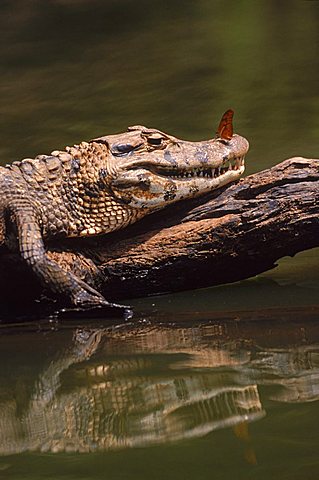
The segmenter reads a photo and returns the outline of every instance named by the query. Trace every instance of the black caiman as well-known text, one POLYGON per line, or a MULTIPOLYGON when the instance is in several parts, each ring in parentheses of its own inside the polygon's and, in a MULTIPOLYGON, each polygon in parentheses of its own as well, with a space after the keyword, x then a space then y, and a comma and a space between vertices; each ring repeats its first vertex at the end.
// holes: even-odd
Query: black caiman
POLYGON ((96 290, 69 271, 63 269, 46 254, 45 241, 55 237, 85 237, 107 233, 123 228, 149 214, 177 201, 200 195, 238 179, 244 172, 244 159, 249 147, 248 141, 240 135, 233 134, 232 125, 233 112, 229 110, 223 116, 216 135, 213 139, 195 142, 181 140, 156 129, 139 126, 128 127, 128 132, 101 137, 53 152, 49 155, 40 155, 33 159, 26 158, 0 168, 0 244, 5 244, 12 250, 17 249, 25 262, 29 265, 44 287, 63 299, 65 305, 81 308, 100 306, 120 308, 120 306, 110 303, 96 290))

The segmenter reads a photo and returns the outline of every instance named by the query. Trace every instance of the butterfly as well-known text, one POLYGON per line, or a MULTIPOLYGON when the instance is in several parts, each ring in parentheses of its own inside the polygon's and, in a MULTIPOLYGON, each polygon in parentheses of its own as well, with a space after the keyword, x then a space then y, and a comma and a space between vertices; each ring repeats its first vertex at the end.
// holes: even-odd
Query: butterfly
POLYGON ((234 111, 230 109, 223 114, 223 115, 219 124, 216 134, 217 137, 222 139, 229 140, 232 138, 233 134, 233 128, 232 121, 234 113, 234 111))

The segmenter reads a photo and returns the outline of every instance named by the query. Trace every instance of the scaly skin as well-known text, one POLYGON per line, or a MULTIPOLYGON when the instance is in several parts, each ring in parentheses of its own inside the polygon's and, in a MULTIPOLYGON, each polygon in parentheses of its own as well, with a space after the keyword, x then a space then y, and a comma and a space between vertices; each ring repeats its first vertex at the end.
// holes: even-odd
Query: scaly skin
POLYGON ((65 299, 70 305, 84 307, 111 306, 101 294, 71 273, 65 271, 47 256, 43 241, 55 237, 76 237, 103 234, 123 228, 139 219, 176 201, 197 196, 238 179, 244 171, 244 157, 249 147, 247 139, 235 134, 228 140, 220 138, 199 142, 187 142, 153 129, 136 126, 124 133, 102 137, 67 148, 63 151, 55 151, 50 155, 41 155, 33 159, 26 159, 0 168, 0 244, 5 242, 10 249, 18 248, 21 256, 32 269, 44 286, 65 299))

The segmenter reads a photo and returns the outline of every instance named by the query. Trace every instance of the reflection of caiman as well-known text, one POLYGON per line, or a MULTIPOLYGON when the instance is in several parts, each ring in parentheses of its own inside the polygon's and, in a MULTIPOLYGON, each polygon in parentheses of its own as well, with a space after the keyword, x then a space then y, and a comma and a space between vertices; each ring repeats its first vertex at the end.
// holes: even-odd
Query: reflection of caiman
POLYGON ((270 414, 272 408, 267 400, 300 403, 319 400, 319 329, 318 322, 301 329, 299 323, 295 326, 284 323, 278 328, 276 323, 270 328, 257 322, 254 326, 231 321, 224 324, 205 323, 201 325, 173 327, 167 326, 143 325, 120 328, 61 330, 40 333, 12 332, 0 335, 0 456, 27 451, 97 451, 153 445, 199 437, 214 430, 232 426, 236 434, 246 441, 248 424, 262 418, 266 414, 262 404, 267 403, 270 414), (13 346, 18 353, 12 357, 13 346))
POLYGON ((119 328, 64 330, 33 334, 9 331, 8 335, 0 335, 1 368, 0 373, 0 455, 36 450, 57 451, 94 451, 153 445, 199 437, 215 430, 232 426, 237 436, 251 422, 261 419, 266 414, 262 404, 269 399, 281 402, 307 402, 319 399, 319 329, 316 321, 312 328, 300 331, 300 326, 288 328, 285 323, 278 329, 269 329, 269 325, 240 325, 230 322, 222 324, 208 323, 188 327, 144 325, 119 328), (12 357, 13 345, 21 353, 12 357), (34 354, 40 354, 35 361, 34 354))
POLYGON ((238 179, 244 171, 244 157, 248 150, 247 139, 232 133, 232 111, 228 111, 223 117, 216 138, 200 142, 183 141, 157 130, 138 126, 130 127, 126 133, 102 137, 68 148, 64 151, 55 151, 50 155, 41 155, 33 159, 25 159, 0 169, 0 243, 6 243, 11 249, 17 246, 22 257, 44 285, 60 296, 64 296, 70 304, 81 306, 109 305, 101 294, 70 272, 65 271, 55 262, 47 256, 43 241, 56 237, 83 237, 107 233, 123 228, 150 213, 177 201, 203 194, 238 179))
MULTIPOLYGON (((115 356, 106 353, 110 346, 110 331, 97 329, 92 331, 78 330, 75 334, 71 345, 61 351, 39 375, 30 389, 30 377, 28 376, 29 397, 23 394, 18 406, 19 395, 11 395, 6 381, 1 381, 0 396, 1 415, 0 420, 0 455, 37 450, 56 452, 63 451, 76 451, 85 452, 153 445, 201 436, 214 430, 253 421, 263 417, 264 413, 256 384, 239 385, 219 373, 207 368, 187 370, 181 366, 181 360, 192 356, 192 348, 187 355, 172 352, 167 355, 163 352, 160 361, 159 356, 132 354, 115 356)), ((19 386, 15 387, 16 393, 24 389, 25 370, 19 381, 19 386)), ((215 351, 208 348, 208 356, 213 359, 215 351)), ((203 366, 203 358, 198 361, 203 366)))

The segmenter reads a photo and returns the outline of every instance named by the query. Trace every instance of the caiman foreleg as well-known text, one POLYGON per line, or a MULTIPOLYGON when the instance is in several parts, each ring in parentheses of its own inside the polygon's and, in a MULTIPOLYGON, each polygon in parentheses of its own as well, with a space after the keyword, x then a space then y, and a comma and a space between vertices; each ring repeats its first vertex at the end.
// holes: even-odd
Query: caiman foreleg
POLYGON ((19 248, 20 254, 23 259, 31 268, 42 284, 46 285, 48 289, 54 292, 60 296, 66 298, 71 306, 78 308, 88 309, 97 307, 108 308, 106 309, 114 308, 114 314, 116 309, 127 310, 129 307, 119 305, 108 302, 100 293, 72 273, 64 270, 53 260, 49 258, 46 252, 42 237, 41 231, 36 214, 30 203, 26 202, 18 207, 11 205, 9 215, 10 220, 16 228, 18 236, 19 248))

